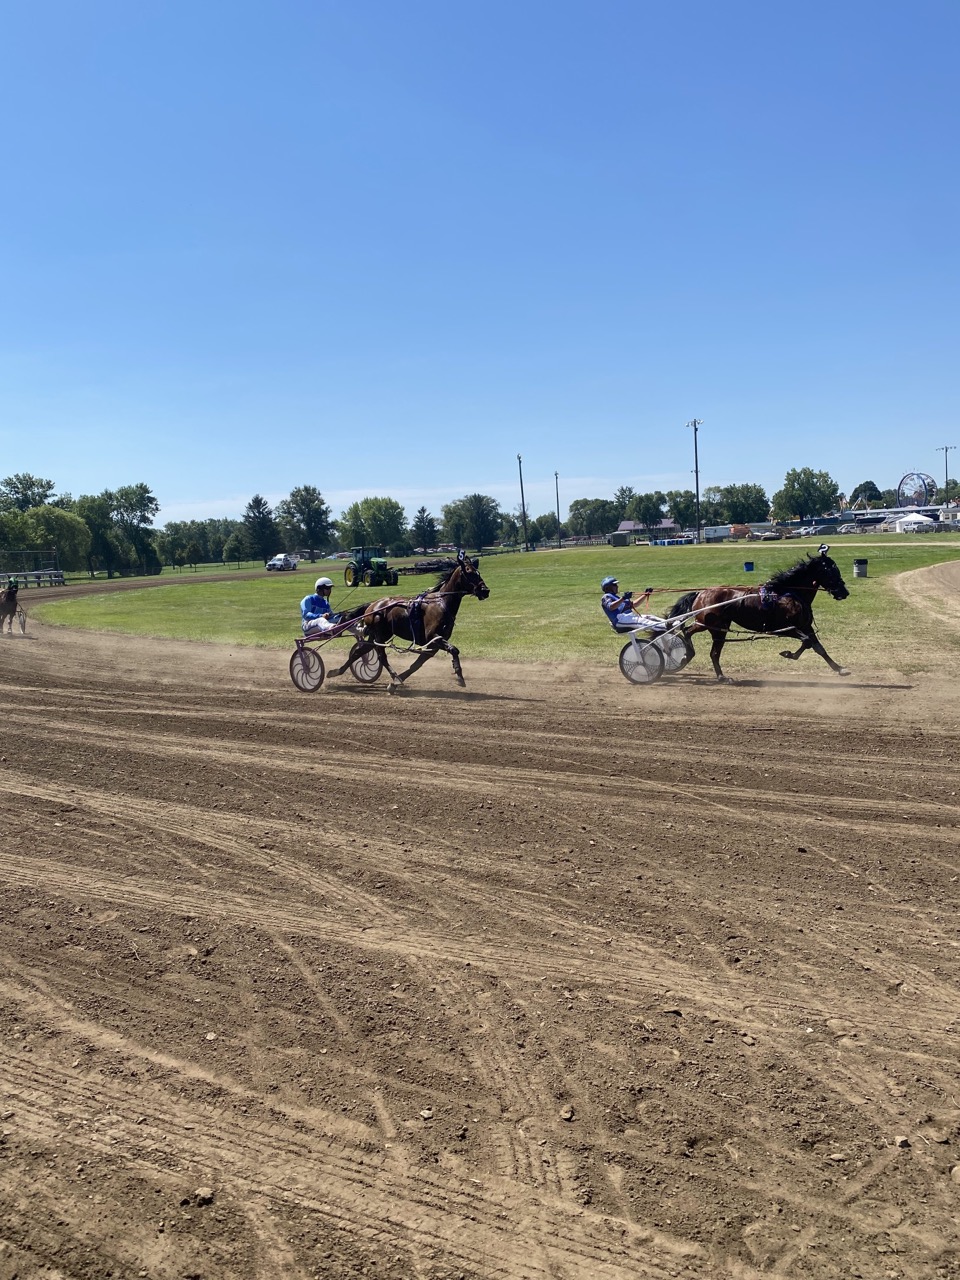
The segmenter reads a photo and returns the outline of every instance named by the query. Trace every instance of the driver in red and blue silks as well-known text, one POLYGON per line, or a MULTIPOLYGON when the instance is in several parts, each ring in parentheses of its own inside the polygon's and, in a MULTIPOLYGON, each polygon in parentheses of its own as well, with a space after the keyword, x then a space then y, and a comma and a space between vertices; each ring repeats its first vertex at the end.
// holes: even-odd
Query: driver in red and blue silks
MULTIPOLYGON (((615 577, 605 577, 600 583, 603 594, 600 604, 609 621, 618 629, 637 628, 644 625, 644 619, 636 613, 632 591, 620 593, 618 581, 615 577)), ((649 588, 642 596, 644 603, 649 599, 650 593, 649 588)))
POLYGON ((303 634, 308 635, 330 630, 341 620, 340 615, 333 612, 329 597, 334 583, 327 577, 321 577, 316 580, 314 593, 305 597, 300 604, 303 634))

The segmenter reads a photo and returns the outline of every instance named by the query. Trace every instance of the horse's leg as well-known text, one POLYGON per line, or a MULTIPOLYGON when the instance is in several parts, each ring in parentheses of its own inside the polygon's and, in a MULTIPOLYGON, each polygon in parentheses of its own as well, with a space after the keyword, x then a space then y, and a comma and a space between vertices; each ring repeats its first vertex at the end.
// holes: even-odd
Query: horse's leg
POLYGON ((837 675, 844 676, 851 674, 850 670, 843 667, 832 659, 823 646, 815 636, 803 636, 801 646, 796 652, 782 651, 780 656, 792 660, 796 660, 808 649, 813 649, 828 665, 837 675))
POLYGON ((379 653, 384 666, 390 677, 390 682, 388 686, 388 692, 396 692, 402 688, 403 681, 409 672, 399 673, 390 665, 385 646, 375 643, 374 647, 379 653))
POLYGON ((781 633, 791 638, 797 639, 801 641, 799 649, 795 652, 784 650, 780 651, 780 656, 787 659, 795 661, 801 657, 804 652, 814 644, 813 638, 809 634, 797 629, 798 630, 788 631, 781 633))
POLYGON ((391 684, 390 688, 399 687, 427 661, 435 655, 440 647, 448 647, 441 637, 434 637, 425 645, 412 665, 399 675, 394 677, 395 685, 391 684))
MULTIPOLYGON (((439 653, 441 649, 450 655, 453 665, 453 675, 457 677, 457 683, 462 689, 466 689, 467 682, 463 678, 463 669, 460 663, 460 649, 455 645, 450 643, 441 636, 435 636, 429 643, 434 646, 434 653, 439 653)), ((409 670, 406 675, 411 675, 409 670)))
POLYGON ((829 655, 815 635, 802 632, 798 628, 796 632, 788 633, 801 640, 800 648, 794 653, 787 650, 780 651, 780 656, 792 660, 798 660, 806 650, 812 648, 828 665, 837 675, 844 676, 851 674, 849 670, 836 663, 829 655))
POLYGON ((357 640, 350 649, 346 660, 338 669, 327 671, 327 678, 331 678, 339 676, 348 670, 353 661, 375 647, 372 642, 357 640))
POLYGON ((461 687, 465 687, 465 683, 459 658, 459 649, 455 646, 446 642, 444 646, 450 654, 452 660, 453 672, 458 683, 461 687))
POLYGON ((851 674, 849 670, 837 663, 831 658, 817 638, 813 637, 810 645, 816 653, 818 653, 833 671, 840 676, 847 676, 851 674))
POLYGON ((349 652, 346 661, 339 667, 335 669, 329 669, 327 672, 327 678, 333 678, 342 675, 348 668, 352 659, 357 655, 357 651, 360 646, 360 641, 354 643, 349 652))
POLYGON ((711 661, 718 681, 723 682, 730 682, 730 678, 723 674, 720 664, 720 656, 727 638, 729 623, 715 627, 706 627, 712 638, 710 654, 711 661))

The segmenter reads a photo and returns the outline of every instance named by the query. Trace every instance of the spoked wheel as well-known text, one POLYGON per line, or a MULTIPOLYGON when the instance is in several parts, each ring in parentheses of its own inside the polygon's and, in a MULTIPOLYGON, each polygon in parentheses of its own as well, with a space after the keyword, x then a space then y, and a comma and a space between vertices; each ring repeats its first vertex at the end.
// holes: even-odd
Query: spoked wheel
POLYGON ((636 644, 630 640, 622 650, 619 657, 620 670, 627 679, 636 684, 646 684, 656 682, 664 673, 664 656, 657 643, 649 641, 640 641, 636 644))
POLYGON ((374 647, 359 655, 350 662, 350 669, 352 674, 360 683, 374 683, 380 676, 383 669, 383 659, 380 652, 374 647))
POLYGON ((24 635, 26 630, 26 615, 22 607, 18 605, 16 612, 16 621, 21 635, 24 635))
POLYGON ((664 660, 664 674, 670 674, 678 672, 684 668, 691 660, 695 656, 693 646, 689 638, 685 633, 678 631, 668 631, 659 637, 657 644, 663 654, 664 660))
POLYGON ((297 648, 291 657, 289 666, 291 678, 297 689, 303 692, 310 693, 317 691, 321 686, 324 680, 325 670, 323 662, 317 651, 305 645, 297 648))

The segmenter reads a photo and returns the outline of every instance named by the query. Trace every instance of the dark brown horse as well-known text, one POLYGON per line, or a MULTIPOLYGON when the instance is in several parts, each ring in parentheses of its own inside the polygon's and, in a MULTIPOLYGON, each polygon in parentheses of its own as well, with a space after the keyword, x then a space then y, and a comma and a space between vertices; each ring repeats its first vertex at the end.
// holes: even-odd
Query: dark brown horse
POLYGON ((718 680, 725 681, 719 661, 730 626, 734 624, 751 631, 784 636, 801 641, 798 651, 782 650, 781 657, 797 660, 809 647, 819 654, 838 675, 845 676, 851 673, 832 660, 816 636, 812 608, 813 599, 819 589, 823 589, 839 601, 850 595, 837 566, 828 555, 829 547, 822 543, 817 556, 809 556, 790 568, 780 571, 758 588, 734 586, 716 586, 689 593, 680 598, 670 611, 668 618, 690 613, 689 632, 707 630, 713 639, 710 656, 718 680))
POLYGON ((438 581, 434 588, 413 599, 394 597, 383 598, 367 606, 362 615, 364 637, 353 646, 343 667, 329 673, 331 677, 343 674, 354 660, 373 648, 377 650, 391 678, 389 689, 394 692, 423 664, 441 650, 451 655, 454 674, 460 686, 465 686, 457 647, 450 642, 460 605, 466 596, 471 595, 481 600, 486 599, 490 593, 475 564, 461 550, 454 569, 438 581), (390 665, 386 649, 394 641, 400 641, 419 654, 407 671, 398 674, 390 665))
POLYGON ((19 582, 14 578, 9 583, 6 589, 0 593, 0 633, 2 633, 5 625, 11 635, 13 631, 13 623, 17 613, 19 582))

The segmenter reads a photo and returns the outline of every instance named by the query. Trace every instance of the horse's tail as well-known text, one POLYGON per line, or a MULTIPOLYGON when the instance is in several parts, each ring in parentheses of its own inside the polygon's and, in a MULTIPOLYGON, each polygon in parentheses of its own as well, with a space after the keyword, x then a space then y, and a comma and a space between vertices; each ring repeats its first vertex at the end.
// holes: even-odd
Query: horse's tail
POLYGON ((667 618, 672 618, 691 611, 695 600, 700 591, 694 590, 685 594, 679 598, 666 615, 667 618))

